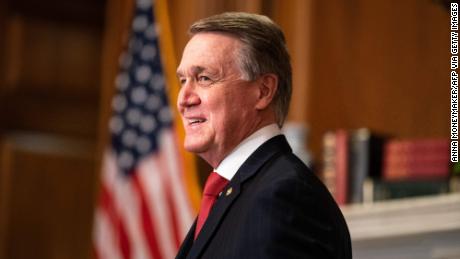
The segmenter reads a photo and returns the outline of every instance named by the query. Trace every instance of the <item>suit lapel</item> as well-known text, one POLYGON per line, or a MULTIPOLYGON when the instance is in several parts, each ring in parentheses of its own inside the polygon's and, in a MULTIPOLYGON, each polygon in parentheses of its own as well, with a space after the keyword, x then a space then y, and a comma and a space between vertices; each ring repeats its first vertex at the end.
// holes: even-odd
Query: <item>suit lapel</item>
MULTIPOLYGON (((212 209, 200 233, 192 246, 187 258, 198 258, 201 254, 205 246, 210 240, 224 216, 227 210, 231 207, 232 203, 236 200, 240 193, 241 185, 252 176, 271 158, 278 153, 283 152, 292 152, 284 136, 280 135, 269 140, 261 146, 244 162, 230 182, 224 189, 221 195, 212 209)), ((192 227, 186 239, 188 243, 190 234, 193 243, 193 233, 196 227, 192 227)), ((186 245, 184 240, 183 248, 186 245)), ((181 246, 181 251, 183 250, 181 246)))

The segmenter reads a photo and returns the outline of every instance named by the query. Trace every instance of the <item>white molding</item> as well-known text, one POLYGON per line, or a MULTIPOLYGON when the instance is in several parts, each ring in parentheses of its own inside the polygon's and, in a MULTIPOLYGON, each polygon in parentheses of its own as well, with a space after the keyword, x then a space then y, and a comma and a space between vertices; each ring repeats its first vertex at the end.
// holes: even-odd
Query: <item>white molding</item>
POLYGON ((449 194, 429 197, 405 199, 372 203, 346 206, 341 208, 347 221, 353 241, 359 241, 380 238, 399 237, 409 235, 448 231, 455 230, 460 230, 460 193, 451 193, 449 194))

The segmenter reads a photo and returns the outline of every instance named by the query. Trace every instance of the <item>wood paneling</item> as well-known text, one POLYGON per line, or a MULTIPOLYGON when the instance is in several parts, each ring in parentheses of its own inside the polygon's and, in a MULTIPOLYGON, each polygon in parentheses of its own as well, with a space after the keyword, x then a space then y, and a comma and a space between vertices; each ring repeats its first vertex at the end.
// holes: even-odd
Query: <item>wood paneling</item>
POLYGON ((95 158, 89 154, 94 153, 94 146, 86 141, 67 138, 58 138, 48 135, 15 134, 7 136, 3 139, 3 157, 7 164, 3 163, 1 172, 2 184, 7 187, 8 193, 2 196, 2 204, 9 205, 2 208, 2 232, 4 238, 3 251, 5 258, 57 258, 89 258, 90 244, 90 231, 91 227, 95 177, 95 158))
POLYGON ((96 154, 98 133, 101 74, 101 56, 105 1, 82 0, 66 3, 54 0, 37 1, 33 0, 0 0, 0 27, 3 36, 0 41, 0 138, 0 258, 90 258, 92 219, 98 173, 96 154))
POLYGON ((281 27, 284 31, 291 57, 293 79, 293 92, 288 120, 290 122, 300 123, 305 125, 308 120, 307 107, 306 102, 308 101, 306 97, 309 96, 309 90, 311 86, 311 55, 312 50, 311 46, 312 38, 312 14, 313 0, 304 0, 282 1, 273 1, 271 12, 266 14, 272 17, 281 27), (285 16, 289 13, 289 17, 285 16))
POLYGON ((28 17, 49 19, 52 18, 62 24, 63 23, 94 25, 100 23, 102 18, 101 14, 105 7, 105 1, 97 0, 62 1, 60 0, 4 0, 9 2, 9 13, 19 13, 28 17))
POLYGON ((14 129, 49 131, 64 134, 82 135, 95 138, 96 134, 97 122, 98 97, 100 60, 101 28, 75 24, 61 24, 51 20, 32 19, 21 15, 14 14, 8 17, 5 49, 6 55, 3 61, 5 65, 4 76, 4 83, 0 87, 1 110, 0 115, 4 123, 2 129, 7 130, 16 130, 14 129), (87 123, 80 123, 84 117, 87 123))
POLYGON ((99 82, 93 78, 99 78, 99 59, 94 58, 100 56, 101 28, 93 26, 76 24, 63 24, 50 20, 35 19, 21 15, 12 15, 9 20, 6 34, 8 54, 6 62, 6 75, 8 87, 14 89, 23 88, 18 91, 30 91, 51 92, 56 94, 89 95, 94 94, 94 88, 98 86, 99 82))
POLYGON ((348 2, 336 0, 329 3, 319 1, 315 3, 314 16, 312 83, 311 94, 306 97, 310 124, 312 129, 312 147, 316 155, 320 154, 321 137, 327 129, 346 128, 368 127, 376 131, 398 137, 449 137, 449 97, 448 93, 449 79, 449 13, 433 1, 367 1, 363 0, 348 2))
POLYGON ((9 143, 4 139, 0 137, 0 258, 5 258, 5 246, 7 238, 8 224, 9 209, 10 179, 10 166, 11 156, 10 152, 11 148, 9 143))

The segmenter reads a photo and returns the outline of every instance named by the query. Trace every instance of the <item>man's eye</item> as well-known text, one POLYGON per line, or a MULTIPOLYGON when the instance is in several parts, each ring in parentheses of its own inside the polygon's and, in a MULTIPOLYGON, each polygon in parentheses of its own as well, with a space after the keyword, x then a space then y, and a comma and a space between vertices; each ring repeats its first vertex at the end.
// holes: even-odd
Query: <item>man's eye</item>
POLYGON ((184 85, 186 83, 186 79, 184 78, 179 78, 179 81, 181 85, 184 85))
POLYGON ((198 79, 199 82, 205 82, 210 81, 210 78, 206 76, 199 76, 198 79))

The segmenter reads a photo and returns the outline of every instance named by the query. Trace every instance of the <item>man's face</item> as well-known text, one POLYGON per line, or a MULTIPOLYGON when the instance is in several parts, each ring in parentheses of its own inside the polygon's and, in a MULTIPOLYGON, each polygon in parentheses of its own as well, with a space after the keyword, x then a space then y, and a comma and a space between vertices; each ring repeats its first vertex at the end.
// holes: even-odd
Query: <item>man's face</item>
POLYGON ((259 95, 256 82, 245 81, 237 62, 237 56, 238 50, 241 46, 241 42, 235 38, 221 33, 198 33, 191 38, 184 50, 181 62, 177 71, 181 84, 177 105, 181 115, 186 134, 184 146, 187 150, 198 154, 212 166, 216 168, 223 158, 245 138, 255 131, 260 123, 255 106, 259 95))

